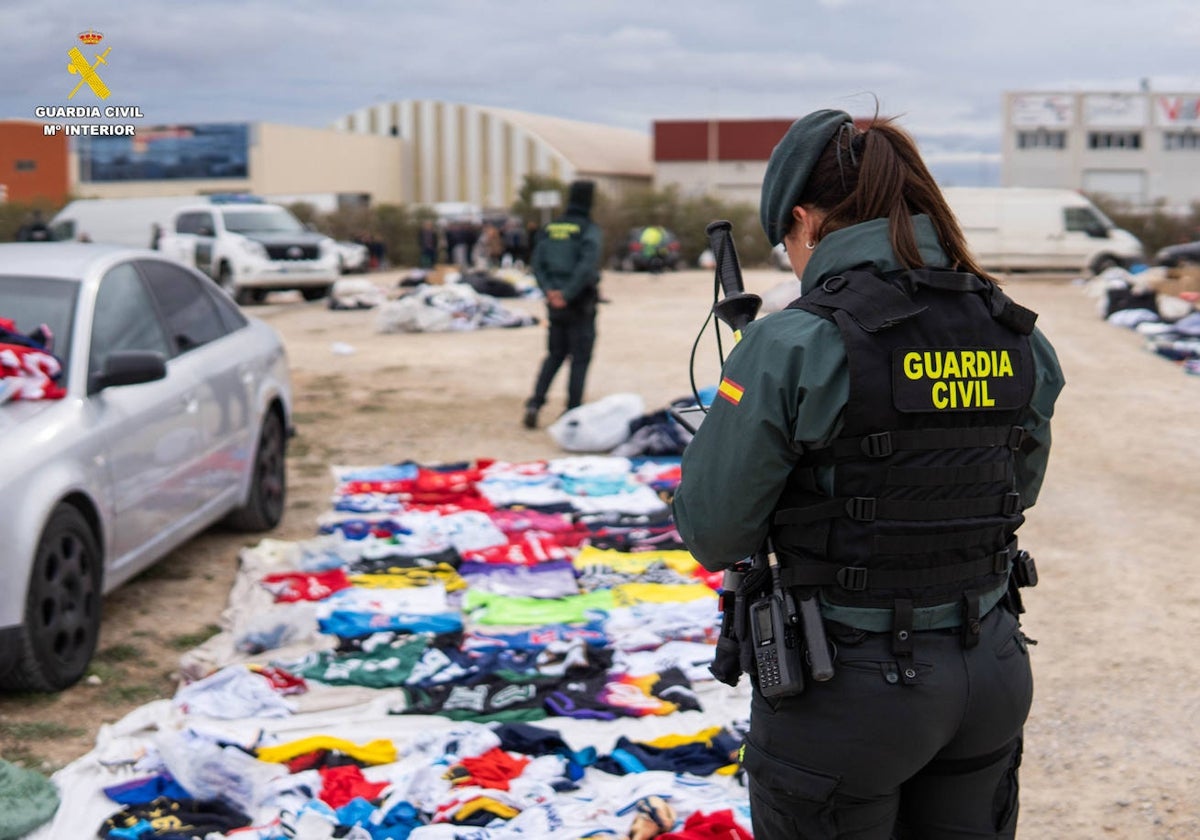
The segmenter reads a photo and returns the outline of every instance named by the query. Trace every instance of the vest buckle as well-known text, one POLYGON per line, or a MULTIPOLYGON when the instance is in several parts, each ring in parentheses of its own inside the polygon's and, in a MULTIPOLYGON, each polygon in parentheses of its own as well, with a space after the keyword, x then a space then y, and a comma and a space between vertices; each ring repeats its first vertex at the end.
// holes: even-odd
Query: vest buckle
POLYGON ((850 518, 859 521, 874 521, 876 517, 876 499, 872 497, 853 497, 848 499, 845 506, 847 514, 850 518))
POLYGON ((992 570, 994 574, 1003 574, 1009 572, 1010 568, 1010 563, 1011 551, 1007 548, 994 554, 992 558, 993 562, 993 566, 992 570))
POLYGON ((1006 444, 1007 448, 1014 451, 1019 450, 1023 444, 1028 434, 1024 428, 1020 426, 1012 426, 1006 444))
POLYGON ((868 569, 864 567, 842 567, 837 572, 835 576, 835 580, 840 587, 849 591, 861 591, 865 590, 867 585, 868 569))
POLYGON ((1015 515, 1021 512, 1021 498, 1020 493, 1014 492, 1003 495, 1002 511, 1003 515, 1010 516, 1015 515))
POLYGON ((848 282, 844 276, 840 275, 836 275, 828 278, 822 283, 822 287, 825 292, 832 294, 837 292, 846 286, 848 282))
POLYGON ((890 456, 893 452, 892 435, 886 431, 865 436, 862 440, 860 447, 866 456, 872 458, 881 458, 890 456))

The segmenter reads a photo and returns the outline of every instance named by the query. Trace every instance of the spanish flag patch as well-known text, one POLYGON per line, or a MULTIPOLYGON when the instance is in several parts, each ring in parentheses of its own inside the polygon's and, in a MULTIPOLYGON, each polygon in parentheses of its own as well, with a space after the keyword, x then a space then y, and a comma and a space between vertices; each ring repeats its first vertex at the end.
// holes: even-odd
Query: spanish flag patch
POLYGON ((744 388, 731 380, 727 378, 723 378, 718 386, 717 393, 722 397, 734 405, 738 405, 744 393, 744 388))

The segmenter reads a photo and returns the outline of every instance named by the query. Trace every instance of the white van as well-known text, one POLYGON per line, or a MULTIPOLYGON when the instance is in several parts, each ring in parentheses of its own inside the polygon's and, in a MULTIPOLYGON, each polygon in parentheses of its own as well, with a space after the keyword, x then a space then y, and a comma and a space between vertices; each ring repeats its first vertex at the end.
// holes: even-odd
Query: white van
POLYGON ((100 199, 96 198, 74 200, 61 209, 48 224, 54 237, 58 241, 82 240, 128 247, 153 248, 155 224, 163 230, 178 208, 197 201, 197 196, 186 196, 100 199))
POLYGON ((1069 189, 948 187, 942 191, 960 223, 969 247, 984 269, 1004 271, 1048 270, 1097 273, 1111 266, 1128 267, 1145 259, 1143 245, 1134 235, 1117 227, 1082 194, 1069 189))

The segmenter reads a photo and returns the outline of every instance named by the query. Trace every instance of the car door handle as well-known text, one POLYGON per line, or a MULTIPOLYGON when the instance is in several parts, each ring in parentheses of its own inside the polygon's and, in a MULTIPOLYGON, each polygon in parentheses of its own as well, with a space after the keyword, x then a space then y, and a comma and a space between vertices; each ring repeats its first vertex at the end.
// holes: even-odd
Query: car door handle
POLYGON ((199 404, 199 400, 193 396, 189 395, 182 397, 181 401, 185 411, 189 414, 195 414, 198 412, 199 404))

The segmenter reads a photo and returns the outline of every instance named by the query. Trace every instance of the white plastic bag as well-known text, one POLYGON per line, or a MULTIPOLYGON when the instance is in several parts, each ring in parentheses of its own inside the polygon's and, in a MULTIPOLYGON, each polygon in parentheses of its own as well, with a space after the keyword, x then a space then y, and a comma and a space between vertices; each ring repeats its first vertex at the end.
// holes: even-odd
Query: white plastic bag
POLYGON ((568 411, 546 429, 553 440, 566 451, 577 452, 607 452, 628 439, 630 435, 629 423, 645 414, 644 400, 636 393, 617 393, 568 411))

